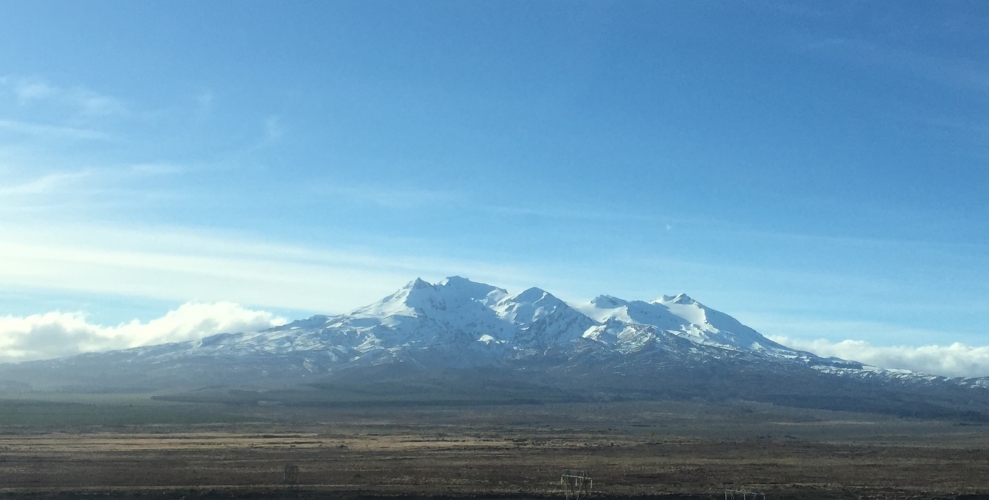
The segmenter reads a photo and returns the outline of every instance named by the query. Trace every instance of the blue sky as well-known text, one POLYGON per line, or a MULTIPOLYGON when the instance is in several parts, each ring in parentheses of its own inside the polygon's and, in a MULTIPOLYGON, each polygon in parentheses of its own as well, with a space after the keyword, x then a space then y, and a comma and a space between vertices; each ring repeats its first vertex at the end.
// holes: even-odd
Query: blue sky
POLYGON ((455 273, 515 290, 537 285, 571 301, 603 294, 646 299, 682 291, 770 335, 806 340, 861 340, 876 346, 989 345, 989 63, 989 10, 983 2, 248 2, 0 1, 0 316, 19 318, 55 311, 79 312, 100 325, 152 320, 186 303, 229 302, 288 318, 345 311, 382 297, 417 276, 433 281, 455 273))

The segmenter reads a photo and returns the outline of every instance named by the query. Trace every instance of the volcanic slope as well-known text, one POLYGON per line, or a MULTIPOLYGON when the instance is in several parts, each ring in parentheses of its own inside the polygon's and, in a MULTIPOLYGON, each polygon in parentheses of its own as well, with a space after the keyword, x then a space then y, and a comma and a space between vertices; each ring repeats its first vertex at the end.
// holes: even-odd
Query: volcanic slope
POLYGON ((409 381, 419 377, 478 388, 513 381, 610 398, 741 398, 827 408, 872 408, 877 390, 900 411, 918 401, 952 414, 983 407, 985 379, 949 379, 899 371, 889 371, 835 358, 823 358, 775 343, 726 314, 707 307, 685 295, 666 296, 647 302, 600 296, 585 304, 570 304, 537 287, 513 295, 501 288, 452 276, 434 285, 418 279, 379 301, 339 316, 316 316, 259 332, 221 334, 198 340, 13 365, 0 365, 0 382, 8 386, 66 390, 150 390, 166 388, 239 387, 283 387, 287 384, 369 383, 376 380, 409 381))

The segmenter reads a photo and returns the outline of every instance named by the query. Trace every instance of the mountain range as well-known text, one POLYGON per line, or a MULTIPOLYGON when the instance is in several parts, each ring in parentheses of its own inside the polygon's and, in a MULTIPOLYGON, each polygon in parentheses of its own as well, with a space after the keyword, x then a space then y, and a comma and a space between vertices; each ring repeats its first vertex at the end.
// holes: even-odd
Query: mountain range
POLYGON ((338 316, 315 316, 263 331, 219 334, 199 340, 80 355, 61 359, 0 365, 0 388, 24 391, 158 391, 163 398, 241 403, 312 404, 354 404, 452 402, 463 404, 625 399, 745 399, 792 406, 982 420, 989 412, 989 379, 944 378, 898 370, 885 370, 849 360, 821 357, 775 343, 726 314, 710 308, 683 294, 642 301, 600 296, 585 304, 570 304, 537 287, 513 295, 501 288, 452 276, 434 285, 418 279, 379 301, 338 316))

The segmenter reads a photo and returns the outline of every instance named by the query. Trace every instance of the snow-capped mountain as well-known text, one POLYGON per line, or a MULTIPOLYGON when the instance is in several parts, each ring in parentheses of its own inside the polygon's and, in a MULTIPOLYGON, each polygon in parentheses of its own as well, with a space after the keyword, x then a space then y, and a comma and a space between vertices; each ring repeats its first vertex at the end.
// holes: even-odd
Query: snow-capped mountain
POLYGON ((191 342, 132 349, 131 354, 163 361, 197 357, 301 356, 303 370, 314 375, 348 367, 401 361, 433 367, 469 367, 551 359, 556 362, 590 354, 596 359, 651 355, 655 357, 700 358, 741 356, 846 370, 863 369, 858 363, 822 358, 777 344, 727 315, 707 307, 685 295, 664 296, 650 302, 625 300, 602 295, 585 304, 572 305, 539 288, 532 288, 513 295, 500 288, 459 277, 451 277, 433 285, 418 278, 382 300, 339 316, 317 316, 260 332, 219 335, 191 342))
POLYGON ((926 408, 953 415, 985 399, 985 415, 989 415, 987 379, 950 379, 870 367, 854 361, 820 357, 777 344, 726 314, 710 308, 682 294, 643 301, 600 296, 585 304, 570 304, 537 287, 513 294, 501 288, 452 276, 434 284, 417 279, 380 301, 338 316, 317 316, 260 332, 226 333, 198 340, 36 362, 0 365, 0 386, 79 390, 267 386, 345 379, 365 381, 376 374, 415 371, 422 373, 446 370, 489 371, 566 391, 576 387, 618 397, 711 398, 746 398, 782 404, 831 408, 873 408, 877 411, 909 412, 918 399, 926 408), (945 399, 940 406, 929 403, 937 398, 945 399))

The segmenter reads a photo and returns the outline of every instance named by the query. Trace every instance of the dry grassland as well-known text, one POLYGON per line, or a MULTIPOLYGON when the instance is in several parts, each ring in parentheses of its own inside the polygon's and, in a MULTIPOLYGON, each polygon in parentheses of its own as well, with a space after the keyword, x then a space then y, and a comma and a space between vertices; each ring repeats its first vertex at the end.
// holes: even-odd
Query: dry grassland
MULTIPOLYGON (((414 496, 457 497, 476 495, 516 498, 562 496, 558 478, 563 468, 584 469, 593 476, 596 497, 686 496, 696 498, 723 498, 725 488, 761 489, 770 498, 930 498, 989 493, 989 427, 954 422, 910 420, 858 414, 789 409, 744 403, 713 406, 693 403, 626 402, 622 403, 496 406, 462 408, 368 408, 357 410, 270 407, 208 408, 230 422, 101 424, 45 425, 5 425, 0 430, 0 497, 21 498, 101 495, 180 498, 208 497, 227 498, 414 496), (286 463, 299 466, 298 487, 282 485, 286 463)), ((188 406, 146 403, 155 412, 188 411, 188 406)))

